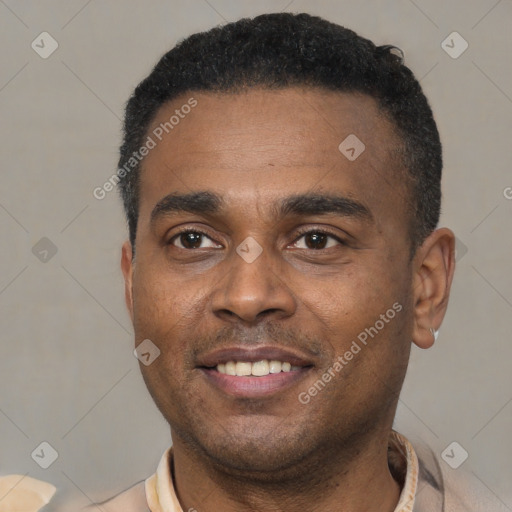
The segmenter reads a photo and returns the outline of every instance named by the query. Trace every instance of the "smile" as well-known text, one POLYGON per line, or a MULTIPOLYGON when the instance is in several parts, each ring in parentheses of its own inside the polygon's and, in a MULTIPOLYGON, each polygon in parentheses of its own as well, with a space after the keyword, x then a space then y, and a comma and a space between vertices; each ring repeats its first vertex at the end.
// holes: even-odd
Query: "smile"
POLYGON ((289 372, 301 370, 301 366, 292 366, 291 363, 285 361, 271 360, 264 359, 256 362, 242 361, 230 361, 224 364, 225 363, 218 364, 215 369, 220 373, 232 376, 243 377, 253 376, 258 377, 263 377, 272 374, 277 374, 283 372, 289 372))
POLYGON ((209 387, 235 398, 265 398, 289 390, 309 375, 314 366, 314 362, 308 354, 291 348, 268 345, 248 346, 239 346, 221 348, 199 356, 196 362, 196 369, 200 371, 206 379, 209 387))

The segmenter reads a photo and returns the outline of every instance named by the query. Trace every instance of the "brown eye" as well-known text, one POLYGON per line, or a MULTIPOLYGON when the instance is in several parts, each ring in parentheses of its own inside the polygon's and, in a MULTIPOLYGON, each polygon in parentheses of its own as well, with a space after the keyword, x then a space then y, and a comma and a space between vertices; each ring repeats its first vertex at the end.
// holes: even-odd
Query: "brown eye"
POLYGON ((170 244, 183 249, 196 249, 208 247, 218 247, 206 234, 196 231, 190 231, 192 230, 182 232, 175 236, 170 240, 170 244))
POLYGON ((294 244, 296 248, 304 249, 319 250, 326 249, 341 244, 341 241, 332 235, 324 232, 318 231, 309 231, 311 232, 304 233, 294 244))

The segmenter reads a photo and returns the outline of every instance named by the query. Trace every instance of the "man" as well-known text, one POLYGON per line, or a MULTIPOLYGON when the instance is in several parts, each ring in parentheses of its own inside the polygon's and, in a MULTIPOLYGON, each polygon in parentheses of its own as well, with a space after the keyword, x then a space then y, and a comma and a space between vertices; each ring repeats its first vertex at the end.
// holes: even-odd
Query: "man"
POLYGON ((172 443, 154 475, 100 506, 104 511, 330 511, 360 512, 489 510, 462 491, 452 490, 431 451, 413 445, 391 429, 412 343, 422 348, 431 347, 445 314, 454 270, 454 235, 448 228, 436 229, 440 212, 441 145, 432 113, 420 87, 395 47, 379 47, 342 27, 310 15, 272 14, 244 20, 189 37, 165 55, 135 91, 127 106, 118 177, 129 227, 129 239, 121 249, 125 291, 144 379, 155 402, 171 427, 172 443))

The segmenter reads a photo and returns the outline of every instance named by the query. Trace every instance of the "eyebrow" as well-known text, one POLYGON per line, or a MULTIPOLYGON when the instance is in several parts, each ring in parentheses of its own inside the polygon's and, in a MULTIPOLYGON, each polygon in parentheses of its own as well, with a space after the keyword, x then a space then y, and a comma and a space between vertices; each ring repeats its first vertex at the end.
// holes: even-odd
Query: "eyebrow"
MULTIPOLYGON (((360 202, 344 196, 308 193, 304 194, 293 195, 277 201, 271 208, 272 212, 277 219, 291 215, 313 216, 333 214, 365 221, 373 221, 373 216, 370 210, 360 202)), ((212 215, 221 213, 225 204, 221 196, 209 191, 200 191, 187 194, 172 193, 166 196, 157 203, 151 213, 151 225, 161 218, 183 213, 188 213, 200 215, 212 215)))
POLYGON ((359 202, 344 196, 334 195, 316 194, 310 193, 291 196, 283 200, 277 207, 277 216, 284 217, 291 214, 300 215, 316 215, 335 214, 367 221, 373 220, 373 216, 370 210, 366 206, 359 202))
POLYGON ((223 202, 220 196, 211 192, 205 191, 201 191, 187 194, 179 194, 175 193, 167 195, 156 204, 152 211, 150 221, 152 224, 160 218, 186 212, 200 215, 217 213, 221 210, 221 206, 223 202))

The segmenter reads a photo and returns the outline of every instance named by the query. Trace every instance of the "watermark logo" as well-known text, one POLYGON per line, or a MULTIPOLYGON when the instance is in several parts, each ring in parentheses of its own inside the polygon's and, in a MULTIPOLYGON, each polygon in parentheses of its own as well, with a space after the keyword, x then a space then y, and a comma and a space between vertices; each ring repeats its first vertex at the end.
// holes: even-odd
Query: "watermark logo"
POLYGON ((31 46, 34 51, 43 59, 49 58, 57 49, 59 45, 57 41, 47 32, 42 32, 32 41, 31 46))
POLYGON ((160 356, 161 352, 159 348, 149 339, 145 339, 138 345, 134 351, 134 355, 140 362, 146 366, 149 366, 154 360, 160 356))
POLYGON ((378 320, 371 326, 366 328, 358 334, 357 341, 353 340, 349 349, 344 354, 339 356, 330 368, 328 368, 320 378, 306 391, 299 393, 298 399, 301 404, 308 404, 314 396, 318 395, 335 376, 352 360, 368 344, 369 338, 373 339, 391 320, 395 318, 396 314, 402 311, 403 307, 400 303, 396 302, 385 313, 380 315, 378 320))
POLYGON ((466 51, 469 46, 468 42, 461 36, 462 35, 455 31, 450 33, 446 38, 441 44, 442 49, 453 59, 457 59, 466 51))
POLYGON ((48 237, 42 237, 32 248, 32 252, 42 263, 46 263, 52 259, 58 251, 57 247, 48 237))
POLYGON ((460 261, 467 253, 468 252, 468 248, 459 238, 455 237, 455 258, 456 262, 460 261))
POLYGON ((155 137, 161 142, 165 134, 170 133, 180 122, 185 116, 191 112, 191 109, 197 106, 197 102, 194 98, 190 98, 187 103, 183 104, 180 109, 176 109, 175 114, 170 117, 168 121, 162 123, 157 127, 152 132, 155 137))
POLYGON ((259 257, 263 251, 263 249, 257 241, 252 237, 248 237, 236 248, 236 252, 248 263, 252 263, 259 257))
POLYGON ((467 459, 469 455, 468 453, 458 442, 454 441, 441 453, 441 457, 452 469, 456 469, 462 465, 467 459))
POLYGON ((48 469, 57 459, 59 455, 57 451, 53 447, 50 443, 44 441, 37 446, 31 454, 32 459, 43 469, 48 469))
POLYGON ((342 141, 338 147, 339 151, 350 161, 354 161, 364 152, 366 147, 364 143, 354 134, 350 134, 342 141))
POLYGON ((164 138, 164 134, 170 133, 186 116, 199 103, 192 96, 187 102, 180 107, 180 109, 176 109, 174 114, 168 120, 159 124, 146 139, 144 143, 137 151, 133 152, 131 156, 123 167, 118 169, 116 173, 111 175, 109 179, 101 186, 94 188, 93 195, 95 199, 102 200, 106 197, 107 193, 111 192, 121 180, 136 168, 139 164, 157 145, 164 138))

